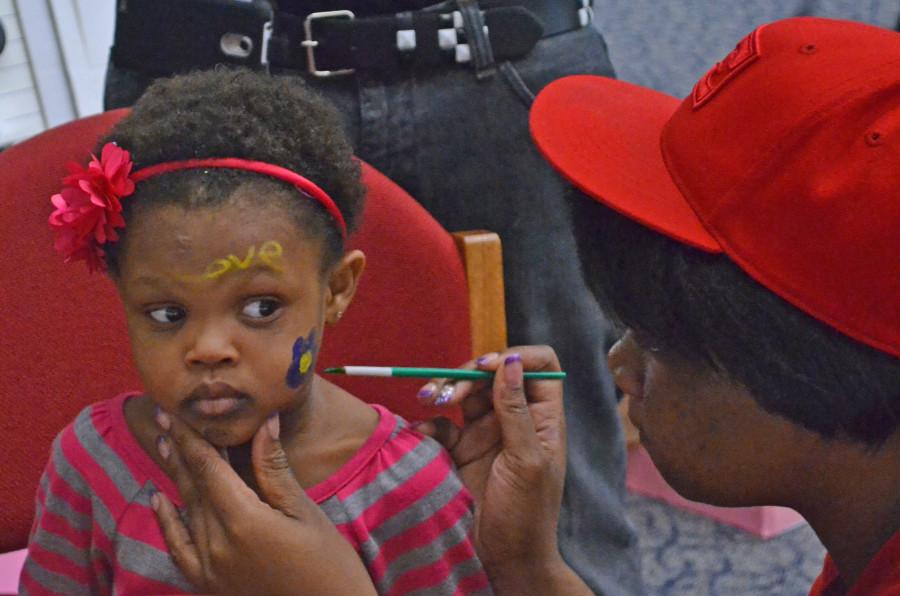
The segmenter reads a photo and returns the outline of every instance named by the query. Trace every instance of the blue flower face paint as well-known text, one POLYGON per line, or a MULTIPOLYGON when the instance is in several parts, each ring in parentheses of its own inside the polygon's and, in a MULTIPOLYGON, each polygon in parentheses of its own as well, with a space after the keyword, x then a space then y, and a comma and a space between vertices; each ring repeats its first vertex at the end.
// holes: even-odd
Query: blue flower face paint
POLYGON ((314 328, 309 334, 308 341, 301 337, 294 342, 292 360, 286 375, 286 383, 290 388, 295 389, 301 385, 312 368, 316 349, 316 334, 314 328))

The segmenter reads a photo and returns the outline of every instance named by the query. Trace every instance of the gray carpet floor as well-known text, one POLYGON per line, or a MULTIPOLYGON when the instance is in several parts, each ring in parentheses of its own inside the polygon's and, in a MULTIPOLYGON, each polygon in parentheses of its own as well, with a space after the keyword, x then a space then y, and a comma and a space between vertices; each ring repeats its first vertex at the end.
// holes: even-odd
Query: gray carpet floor
POLYGON ((825 550, 814 533, 806 524, 769 540, 763 540, 749 533, 644 497, 629 495, 627 499, 628 513, 639 535, 646 592, 649 596, 659 595, 670 596, 805 596, 820 571, 825 550))

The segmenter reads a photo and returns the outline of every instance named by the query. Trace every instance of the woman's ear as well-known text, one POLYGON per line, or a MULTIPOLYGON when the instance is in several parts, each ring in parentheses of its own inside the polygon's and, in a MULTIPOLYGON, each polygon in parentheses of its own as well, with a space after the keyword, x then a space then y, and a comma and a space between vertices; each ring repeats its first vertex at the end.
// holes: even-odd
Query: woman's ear
POLYGON ((353 250, 346 253, 328 275, 327 284, 325 321, 330 324, 336 323, 348 308, 355 294, 359 280, 365 268, 366 258, 363 252, 359 250, 353 250))

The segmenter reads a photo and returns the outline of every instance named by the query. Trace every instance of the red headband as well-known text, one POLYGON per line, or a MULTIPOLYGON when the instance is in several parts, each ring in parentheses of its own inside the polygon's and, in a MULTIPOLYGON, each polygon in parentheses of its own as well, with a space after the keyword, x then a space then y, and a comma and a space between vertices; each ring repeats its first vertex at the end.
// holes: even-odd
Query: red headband
POLYGON ((47 221, 56 234, 54 248, 64 256, 66 261, 85 260, 90 271, 105 270, 103 244, 119 240, 115 228, 124 228, 125 222, 121 215, 121 199, 133 194, 136 183, 165 173, 187 169, 224 168, 259 173, 291 184, 305 196, 321 204, 337 223, 343 238, 347 235, 346 225, 340 210, 328 194, 310 180, 290 170, 269 163, 233 158, 196 159, 156 164, 131 173, 133 165, 129 152, 109 142, 103 147, 100 160, 94 156, 86 169, 77 164, 68 164, 70 175, 63 179, 64 188, 50 199, 56 208, 47 221))

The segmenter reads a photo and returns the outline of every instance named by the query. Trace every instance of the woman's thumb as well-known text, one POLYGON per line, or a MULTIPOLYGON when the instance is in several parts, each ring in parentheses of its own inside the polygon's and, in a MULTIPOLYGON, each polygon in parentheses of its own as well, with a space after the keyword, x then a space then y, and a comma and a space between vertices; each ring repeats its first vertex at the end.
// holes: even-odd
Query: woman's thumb
POLYGON ((280 429, 278 413, 274 413, 257 431, 252 446, 252 459, 255 476, 263 499, 272 507, 291 517, 298 519, 302 518, 304 506, 312 503, 292 473, 287 456, 279 439, 280 429))

